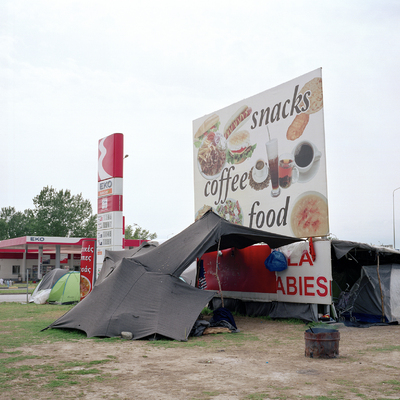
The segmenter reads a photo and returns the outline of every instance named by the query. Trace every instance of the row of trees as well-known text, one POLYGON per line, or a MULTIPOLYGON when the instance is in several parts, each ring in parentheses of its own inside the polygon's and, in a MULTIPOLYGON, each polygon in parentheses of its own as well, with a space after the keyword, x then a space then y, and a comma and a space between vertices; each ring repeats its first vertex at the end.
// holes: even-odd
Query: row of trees
MULTIPOLYGON (((72 195, 70 190, 62 190, 58 191, 51 187, 47 186, 42 189, 40 194, 33 198, 34 209, 28 209, 22 212, 18 211, 13 207, 2 207, 0 213, 0 240, 24 236, 48 236, 71 237, 97 237, 97 215, 92 213, 92 207, 90 201, 83 198, 82 194, 72 195)), ((125 239, 153 239, 157 237, 156 233, 151 233, 135 224, 134 226, 130 225, 126 228, 125 235, 125 239)))

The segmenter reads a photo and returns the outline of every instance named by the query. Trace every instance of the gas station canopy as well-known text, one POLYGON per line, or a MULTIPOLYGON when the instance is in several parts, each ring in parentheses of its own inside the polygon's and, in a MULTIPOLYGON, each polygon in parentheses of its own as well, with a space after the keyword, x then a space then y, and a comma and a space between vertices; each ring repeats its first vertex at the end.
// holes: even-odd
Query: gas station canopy
POLYGON ((76 238, 56 237, 34 236, 25 236, 21 237, 0 241, 0 252, 6 253, 21 253, 25 252, 32 253, 38 253, 39 249, 43 249, 43 253, 50 254, 56 254, 57 252, 69 254, 80 254, 82 249, 82 242, 87 238, 76 238))

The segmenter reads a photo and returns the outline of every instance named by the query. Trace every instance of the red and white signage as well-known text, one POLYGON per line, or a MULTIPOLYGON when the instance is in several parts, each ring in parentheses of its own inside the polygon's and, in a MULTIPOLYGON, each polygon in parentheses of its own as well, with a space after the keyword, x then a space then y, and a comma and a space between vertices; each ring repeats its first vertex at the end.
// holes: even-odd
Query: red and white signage
POLYGON ((123 196, 121 195, 110 195, 112 196, 107 196, 99 198, 98 199, 98 214, 106 213, 116 211, 122 211, 123 209, 123 196))
MULTIPOLYGON (((331 286, 332 279, 331 264, 331 251, 330 242, 326 240, 313 242, 316 256, 314 261, 310 252, 305 252, 297 262, 289 260, 287 269, 281 272, 272 272, 266 269, 264 262, 272 250, 266 245, 257 245, 242 249, 233 249, 223 250, 218 258, 218 276, 220 281, 223 297, 252 301, 271 301, 318 304, 331 304, 332 299, 331 286)), ((216 276, 216 268, 217 252, 203 254, 202 259, 203 263, 207 290, 214 290, 219 291, 219 286, 216 276)))
POLYGON ((99 198, 104 196, 117 195, 122 195, 123 193, 123 184, 122 186, 123 181, 122 178, 111 178, 106 180, 98 182, 98 196, 99 198))
POLYGON ((277 301, 301 303, 331 304, 332 300, 331 285, 332 281, 331 258, 331 248, 330 241, 315 241, 314 246, 316 255, 315 262, 309 252, 305 253, 298 262, 294 263, 289 261, 287 269, 281 272, 276 272, 276 285, 277 301))
POLYGON ((97 233, 98 243, 97 260, 96 264, 97 270, 97 275, 100 272, 104 258, 105 250, 121 250, 123 247, 123 162, 124 157, 123 142, 123 133, 116 133, 99 140, 98 147, 98 226, 97 233))
POLYGON ((94 275, 95 259, 95 240, 83 240, 82 245, 81 257, 80 270, 80 300, 84 299, 92 290, 93 287, 95 274, 94 275))
POLYGON ((122 178, 123 176, 123 133, 115 133, 99 140, 98 151, 98 182, 111 178, 119 177, 122 178))

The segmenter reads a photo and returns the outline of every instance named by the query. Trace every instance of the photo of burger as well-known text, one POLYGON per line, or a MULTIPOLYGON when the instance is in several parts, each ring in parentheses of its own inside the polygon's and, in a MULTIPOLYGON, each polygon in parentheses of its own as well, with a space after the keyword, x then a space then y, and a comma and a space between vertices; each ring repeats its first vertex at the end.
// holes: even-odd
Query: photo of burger
POLYGON ((243 163, 246 159, 251 157, 257 145, 256 144, 252 145, 250 143, 250 136, 249 132, 245 130, 235 131, 231 133, 227 141, 228 152, 227 155, 227 162, 231 164, 239 164, 243 163))

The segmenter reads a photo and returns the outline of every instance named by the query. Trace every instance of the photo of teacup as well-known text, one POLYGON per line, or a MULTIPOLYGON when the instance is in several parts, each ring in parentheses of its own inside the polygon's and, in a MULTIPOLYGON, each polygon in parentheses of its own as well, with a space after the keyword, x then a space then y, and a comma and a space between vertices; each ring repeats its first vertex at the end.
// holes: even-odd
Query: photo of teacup
POLYGON ((281 188, 285 189, 289 188, 292 184, 297 182, 299 173, 297 168, 294 163, 292 154, 282 154, 279 158, 279 184, 281 188))

